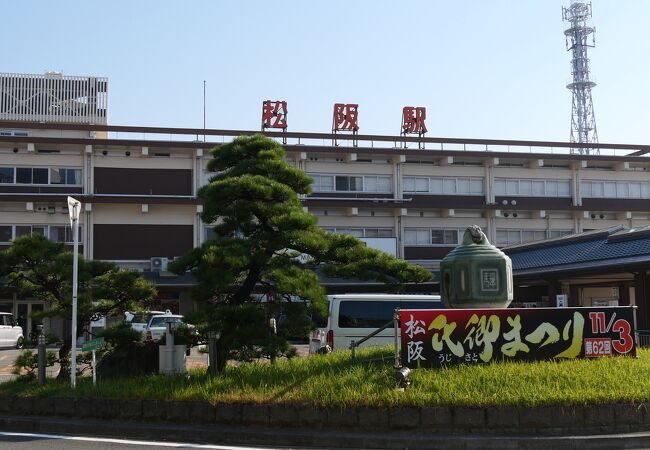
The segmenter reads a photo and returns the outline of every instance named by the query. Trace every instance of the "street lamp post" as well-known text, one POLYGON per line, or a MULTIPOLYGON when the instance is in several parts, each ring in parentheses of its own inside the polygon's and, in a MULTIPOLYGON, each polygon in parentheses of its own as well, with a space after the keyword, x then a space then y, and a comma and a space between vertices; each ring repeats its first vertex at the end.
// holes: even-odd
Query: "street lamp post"
POLYGON ((73 274, 72 297, 72 324, 71 366, 71 387, 76 389, 76 371, 77 367, 76 354, 77 347, 76 343, 77 337, 77 304, 78 282, 78 242, 79 218, 81 206, 81 202, 69 196, 67 199, 74 244, 73 251, 73 274))

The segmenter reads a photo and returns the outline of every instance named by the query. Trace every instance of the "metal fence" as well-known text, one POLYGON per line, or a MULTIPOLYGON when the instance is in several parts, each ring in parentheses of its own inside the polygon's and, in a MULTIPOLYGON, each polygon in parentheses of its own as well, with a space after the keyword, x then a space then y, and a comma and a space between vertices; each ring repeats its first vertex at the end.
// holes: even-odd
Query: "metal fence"
POLYGON ((637 336, 637 343, 638 347, 645 348, 650 347, 650 330, 637 330, 636 334, 637 336))

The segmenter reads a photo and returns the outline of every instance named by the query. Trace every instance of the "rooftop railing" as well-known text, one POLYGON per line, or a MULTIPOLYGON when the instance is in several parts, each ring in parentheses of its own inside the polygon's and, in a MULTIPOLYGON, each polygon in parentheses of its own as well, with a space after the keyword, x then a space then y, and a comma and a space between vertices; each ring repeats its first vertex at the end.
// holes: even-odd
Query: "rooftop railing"
POLYGON ((0 121, 0 129, 14 130, 21 129, 31 129, 61 131, 85 131, 106 132, 109 139, 119 141, 142 141, 149 142, 153 145, 157 142, 177 142, 183 146, 197 147, 209 147, 229 142, 241 135, 250 135, 261 133, 288 146, 327 147, 370 149, 394 149, 508 153, 519 154, 524 153, 548 155, 566 155, 578 160, 583 156, 595 157, 600 156, 644 156, 650 152, 650 145, 594 143, 584 144, 555 141, 543 141, 453 138, 437 137, 417 137, 403 136, 291 132, 189 128, 144 127, 134 126, 70 124, 63 124, 28 122, 0 121))

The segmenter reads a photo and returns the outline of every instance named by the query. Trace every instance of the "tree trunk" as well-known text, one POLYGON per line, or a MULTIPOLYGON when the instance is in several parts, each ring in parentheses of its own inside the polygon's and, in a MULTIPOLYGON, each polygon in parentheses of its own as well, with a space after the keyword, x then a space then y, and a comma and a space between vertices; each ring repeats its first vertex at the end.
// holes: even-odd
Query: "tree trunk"
POLYGON ((71 348, 72 342, 70 338, 64 340, 63 346, 59 349, 59 356, 60 370, 57 379, 61 380, 69 378, 70 374, 70 362, 69 355, 71 348))
POLYGON ((261 272, 261 267, 255 266, 250 268, 247 276, 244 282, 237 290, 232 298, 232 303, 237 304, 242 303, 248 299, 252 293, 259 279, 261 272))

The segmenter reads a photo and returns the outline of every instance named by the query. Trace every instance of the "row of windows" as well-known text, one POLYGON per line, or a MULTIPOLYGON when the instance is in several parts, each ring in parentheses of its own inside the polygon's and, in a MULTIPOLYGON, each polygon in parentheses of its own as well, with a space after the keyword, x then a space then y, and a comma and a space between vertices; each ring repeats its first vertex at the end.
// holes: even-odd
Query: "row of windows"
POLYGON ((314 181, 311 188, 315 192, 365 192, 388 193, 392 192, 392 180, 390 176, 364 175, 337 175, 315 174, 308 174, 314 181))
MULTIPOLYGON (((0 243, 7 243, 16 238, 27 235, 39 234, 47 237, 51 240, 56 242, 73 243, 73 236, 71 226, 37 225, 0 225, 0 243)), ((79 227, 79 242, 81 242, 81 227, 79 227)))
POLYGON ((329 232, 343 234, 348 234, 360 238, 386 238, 395 237, 393 228, 362 228, 340 227, 323 227, 324 230, 329 232))
POLYGON ((440 177, 410 177, 408 176, 403 178, 403 191, 406 193, 425 193, 455 195, 482 195, 484 192, 484 179, 480 178, 458 177, 454 178, 440 177))
POLYGON ((650 183, 644 182, 634 182, 624 181, 620 182, 608 181, 583 181, 581 184, 581 193, 582 197, 620 198, 650 198, 650 183))
POLYGON ((571 197, 570 180, 550 180, 528 179, 494 179, 494 187, 495 195, 531 196, 536 197, 571 197))
MULTIPOLYGON (((459 244, 462 234, 460 230, 450 229, 406 228, 404 231, 404 244, 408 246, 422 246, 435 245, 454 246, 459 244)), ((572 234, 573 230, 551 230, 547 234, 547 230, 496 229, 496 246, 506 246, 554 238, 572 234)))
POLYGON ((82 173, 81 169, 71 168, 53 168, 31 167, 0 167, 0 183, 7 184, 51 184, 74 185, 82 185, 82 173))
POLYGON ((419 246, 430 245, 457 245, 458 243, 459 230, 449 229, 439 229, 417 228, 412 229, 404 229, 404 241, 405 245, 419 246))

